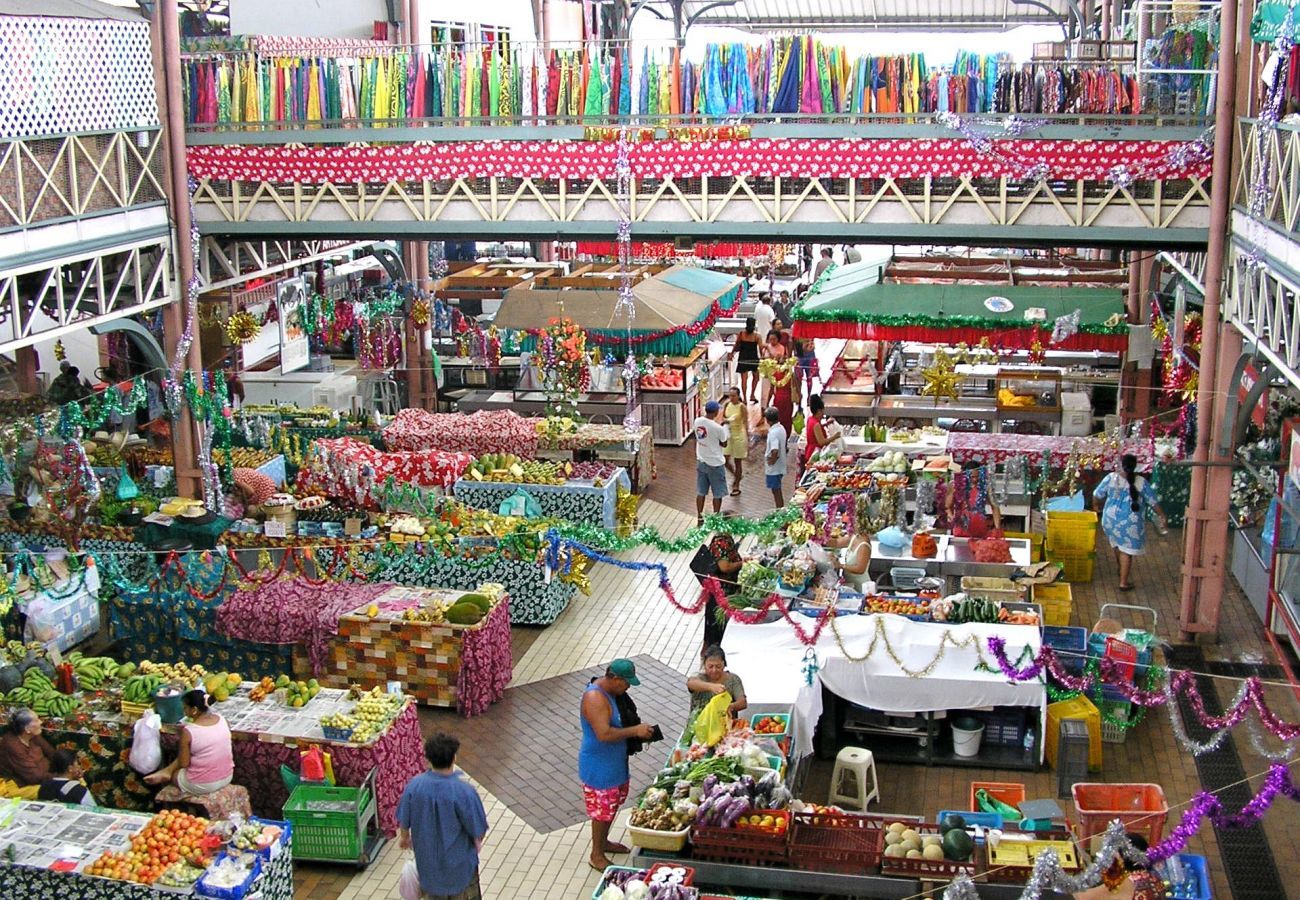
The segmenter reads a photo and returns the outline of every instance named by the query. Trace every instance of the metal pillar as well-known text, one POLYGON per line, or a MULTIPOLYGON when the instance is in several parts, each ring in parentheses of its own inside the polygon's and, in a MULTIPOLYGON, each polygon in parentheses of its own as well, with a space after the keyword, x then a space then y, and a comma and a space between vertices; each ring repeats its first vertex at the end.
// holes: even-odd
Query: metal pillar
POLYGON ((15 349, 16 377, 17 390, 24 395, 37 395, 42 393, 40 381, 38 374, 39 362, 35 348, 29 345, 15 349))
MULTIPOLYGON (((179 301, 165 306, 163 312, 165 349, 169 359, 173 358, 185 328, 187 286, 195 273, 196 262, 190 237, 192 225, 185 148, 185 125, 181 92, 179 17, 176 0, 159 0, 151 26, 159 96, 163 98, 162 121, 166 136, 164 160, 168 178, 169 200, 174 225, 179 301)), ((201 497, 201 474, 198 468, 196 426, 188 410, 183 408, 173 424, 171 438, 177 489, 180 496, 201 497)), ((193 339, 185 361, 186 367, 196 373, 203 371, 197 323, 193 323, 193 339)))
MULTIPOLYGON (((1193 639, 1196 634, 1217 634, 1228 545, 1228 499, 1231 489, 1232 468, 1209 464, 1223 461, 1212 447, 1218 409, 1215 400, 1216 391, 1224 391, 1220 383, 1220 362, 1223 350, 1236 342, 1239 354, 1240 338, 1234 342, 1222 333, 1221 310, 1233 176, 1239 0, 1224 0, 1222 5, 1220 49, 1216 100, 1216 119, 1208 251, 1205 283, 1204 322, 1197 403, 1198 422, 1190 500, 1187 509, 1179 628, 1183 640, 1193 639)), ((1231 363, 1222 369, 1231 372, 1231 363)))

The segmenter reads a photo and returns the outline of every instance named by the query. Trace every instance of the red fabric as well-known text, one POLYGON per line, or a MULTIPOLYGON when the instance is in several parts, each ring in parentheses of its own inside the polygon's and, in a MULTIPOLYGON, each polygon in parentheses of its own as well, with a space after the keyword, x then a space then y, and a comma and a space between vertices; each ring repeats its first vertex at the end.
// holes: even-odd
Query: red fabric
MULTIPOLYGON (((1114 467, 1118 461, 1118 453, 1113 446, 1091 437, 1052 436, 950 432, 947 440, 946 451, 954 463, 991 465, 1004 463, 1016 457, 1023 457, 1032 466, 1037 466, 1045 452, 1049 455, 1050 465, 1057 469, 1064 467, 1069 460, 1072 450, 1077 450, 1087 468, 1106 470, 1114 467)), ((1150 441, 1128 441, 1122 451, 1137 456, 1139 471, 1149 471, 1153 462, 1152 447, 1150 441)))
MULTIPOLYGON (((1029 328, 1014 328, 997 330, 974 328, 942 328, 922 326, 889 326, 850 322, 818 322, 796 321, 792 330, 795 339, 826 338, 884 341, 903 341, 948 344, 966 343, 973 346, 986 337, 995 349, 1031 349, 1036 333, 1046 347, 1051 331, 1029 328)), ((1083 351, 1123 352, 1127 346, 1127 334, 1095 334, 1079 332, 1065 340, 1051 345, 1052 349, 1083 351)))
MULTIPOLYGON (((1151 178, 1163 179, 1210 176, 1210 162, 1176 168, 1166 158, 1179 141, 1112 141, 1033 139, 997 141, 998 155, 981 155, 964 139, 758 139, 731 141, 652 141, 633 144, 629 152, 633 178, 749 177, 921 178, 926 177, 1022 177, 1023 167, 1045 161, 1051 178, 1105 180, 1113 166, 1149 171, 1151 178)), ((240 145, 197 146, 186 148, 190 171, 196 178, 303 183, 504 177, 569 178, 614 177, 617 143, 598 141, 514 141, 480 140, 358 147, 335 145, 307 147, 240 145)))
MULTIPOLYGON (((712 242, 696 242, 693 248, 693 255, 698 258, 710 259, 715 258, 767 256, 771 245, 764 243, 712 242)), ((672 242, 633 241, 630 246, 633 257, 644 258, 676 257, 677 252, 672 242)), ((577 241, 575 247, 577 255, 618 257, 618 246, 616 242, 604 241, 577 241)))
POLYGON ((457 703, 461 713, 467 717, 479 715, 486 711, 489 705, 501 698, 513 675, 513 668, 510 626, 509 597, 504 597, 492 610, 480 627, 463 630, 461 667, 457 677, 457 703))

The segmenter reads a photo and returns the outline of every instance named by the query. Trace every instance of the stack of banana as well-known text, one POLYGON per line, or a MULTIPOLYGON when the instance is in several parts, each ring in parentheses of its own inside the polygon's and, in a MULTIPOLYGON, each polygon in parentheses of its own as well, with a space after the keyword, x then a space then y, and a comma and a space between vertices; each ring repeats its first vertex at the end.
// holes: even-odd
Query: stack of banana
POLYGON ((24 672, 23 684, 5 695, 5 702, 29 707, 40 716, 62 717, 67 715, 80 705, 80 700, 75 696, 63 694, 56 689, 52 681, 39 668, 33 667, 24 672))
POLYGON ((100 689, 106 680, 129 677, 135 670, 135 665, 131 663, 120 665, 114 660, 108 657, 85 657, 78 651, 74 651, 64 659, 72 665, 81 689, 94 691, 100 689))

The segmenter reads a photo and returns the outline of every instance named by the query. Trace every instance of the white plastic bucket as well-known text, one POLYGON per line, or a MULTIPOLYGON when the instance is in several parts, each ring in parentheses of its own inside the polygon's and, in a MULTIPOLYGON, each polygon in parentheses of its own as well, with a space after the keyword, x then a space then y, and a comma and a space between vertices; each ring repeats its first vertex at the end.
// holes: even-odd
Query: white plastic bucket
POLYGON ((959 757, 970 758, 978 756, 983 734, 984 725, 968 719, 962 719, 952 724, 954 754, 959 757), (974 725, 974 728, 960 727, 963 725, 974 725))

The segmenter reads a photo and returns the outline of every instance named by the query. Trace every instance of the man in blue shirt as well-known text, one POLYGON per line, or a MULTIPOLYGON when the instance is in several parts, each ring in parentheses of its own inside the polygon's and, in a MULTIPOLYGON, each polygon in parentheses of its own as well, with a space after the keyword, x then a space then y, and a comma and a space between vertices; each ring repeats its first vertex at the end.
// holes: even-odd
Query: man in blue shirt
POLYGON ((432 770, 415 777, 405 787, 398 806, 399 844, 402 849, 414 848, 423 900, 481 900, 478 866, 479 854, 487 829, 484 807, 476 791, 455 769, 455 759, 460 743, 454 736, 438 732, 425 742, 425 754, 432 770))

